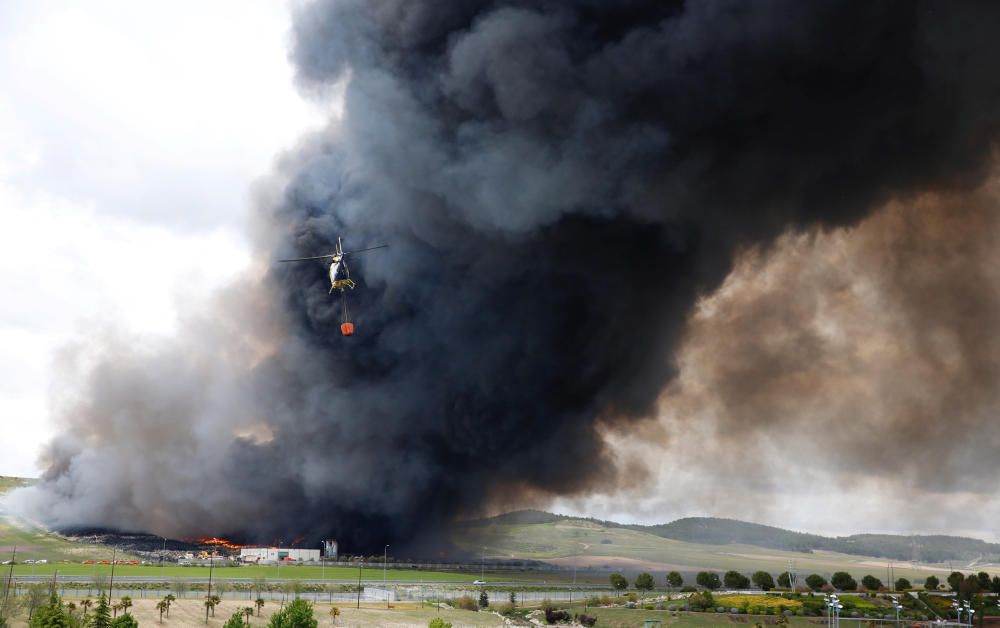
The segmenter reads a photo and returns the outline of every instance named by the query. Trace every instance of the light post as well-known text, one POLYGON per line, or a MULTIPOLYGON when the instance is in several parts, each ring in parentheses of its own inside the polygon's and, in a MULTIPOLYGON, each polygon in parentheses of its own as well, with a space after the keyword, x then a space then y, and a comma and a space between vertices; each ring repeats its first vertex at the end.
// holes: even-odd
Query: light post
POLYGON ((971 627, 973 624, 973 616, 975 612, 971 605, 970 601, 963 601, 964 609, 968 617, 968 622, 971 627))
POLYGON ((836 594, 832 594, 832 595, 824 597, 828 611, 828 625, 832 627, 839 626, 839 611, 844 608, 836 594))
POLYGON ((900 613, 902 606, 897 598, 893 598, 893 606, 895 610, 896 616, 896 623, 898 626, 900 619, 900 613))
POLYGON ((951 604, 957 615, 957 620, 959 624, 961 624, 962 606, 956 601, 951 604))
POLYGON ((390 545, 386 544, 384 550, 383 573, 383 586, 385 590, 387 609, 389 608, 389 595, 387 587, 386 571, 387 561, 387 551, 390 545))

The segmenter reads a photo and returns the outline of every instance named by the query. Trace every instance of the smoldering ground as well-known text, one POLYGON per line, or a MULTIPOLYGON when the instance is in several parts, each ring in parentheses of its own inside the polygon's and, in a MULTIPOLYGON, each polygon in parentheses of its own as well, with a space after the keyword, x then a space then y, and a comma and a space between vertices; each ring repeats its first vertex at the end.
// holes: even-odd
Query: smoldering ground
MULTIPOLYGON (((990 3, 665 2, 329 0, 299 8, 292 54, 303 90, 323 99, 336 86, 343 90, 343 115, 284 156, 262 195, 252 232, 265 275, 246 278, 188 318, 176 338, 149 346, 113 335, 91 338, 67 358, 68 383, 55 412, 66 428, 48 450, 43 483, 14 497, 22 509, 56 525, 108 525, 182 536, 225 532, 267 542, 287 535, 336 536, 355 549, 414 542, 461 515, 524 499, 614 490, 629 459, 607 441, 645 427, 678 370, 674 354, 694 304, 722 284, 740 251, 766 250, 777 236, 854 224, 876 207, 935 194, 960 196, 981 186, 992 165, 1000 100, 1000 7, 990 3), (349 248, 388 242, 391 248, 357 259, 351 270, 363 283, 351 296, 359 333, 349 340, 339 336, 340 304, 328 295, 322 264, 267 265, 275 259, 326 253, 341 234, 349 248)), ((754 422, 797 425, 792 405, 782 415, 752 415, 754 422)), ((755 388, 728 384, 719 394, 754 397, 755 388)), ((740 342, 743 330, 735 326, 715 342, 740 342)), ((755 362, 763 368, 798 368, 804 362, 755 362)))

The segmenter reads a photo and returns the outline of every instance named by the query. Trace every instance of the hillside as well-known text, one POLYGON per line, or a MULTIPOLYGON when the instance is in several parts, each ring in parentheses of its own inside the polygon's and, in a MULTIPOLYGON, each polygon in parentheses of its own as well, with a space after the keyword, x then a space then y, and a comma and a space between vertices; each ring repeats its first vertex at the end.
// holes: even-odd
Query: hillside
POLYGON ((1000 546, 976 539, 949 536, 855 535, 844 537, 827 537, 781 529, 776 527, 719 518, 687 518, 664 524, 648 526, 623 524, 592 519, 580 519, 538 511, 519 511, 464 524, 456 533, 456 543, 461 547, 488 546, 497 557, 526 558, 594 565, 613 565, 615 561, 642 561, 674 565, 679 568, 739 569, 753 565, 768 565, 783 571, 792 560, 802 569, 809 563, 819 571, 837 566, 863 565, 870 570, 879 564, 883 570, 887 560, 911 565, 916 576, 930 564, 954 561, 957 568, 975 566, 986 569, 1000 557, 1000 546))

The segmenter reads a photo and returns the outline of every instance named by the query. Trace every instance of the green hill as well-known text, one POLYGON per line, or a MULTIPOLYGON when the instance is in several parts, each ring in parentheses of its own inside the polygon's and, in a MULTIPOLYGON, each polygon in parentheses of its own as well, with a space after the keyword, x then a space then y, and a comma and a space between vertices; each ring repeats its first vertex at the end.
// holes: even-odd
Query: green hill
MULTIPOLYGON (((650 537, 715 548, 713 552, 725 552, 727 546, 749 547, 749 553, 760 553, 763 549, 790 553, 788 560, 803 560, 803 554, 822 552, 879 559, 925 563, 941 563, 953 561, 963 564, 988 564, 1000 561, 1000 545, 970 538, 941 535, 884 535, 862 534, 843 537, 827 537, 730 519, 698 517, 680 519, 669 523, 645 526, 592 519, 581 519, 539 511, 530 510, 509 513, 486 519, 467 522, 459 529, 458 538, 481 537, 488 546, 492 537, 517 541, 513 546, 499 553, 519 558, 555 558, 581 554, 557 540, 560 532, 570 534, 570 539, 588 537, 587 541, 578 541, 587 547, 583 554, 593 555, 631 557, 621 552, 621 544, 613 548, 595 548, 594 545, 616 545, 611 531, 631 531, 644 537, 630 537, 630 548, 638 538, 644 538, 653 554, 657 545, 650 537), (580 531, 586 529, 600 529, 606 539, 593 538, 580 531)), ((639 549, 632 558, 652 555, 639 549)))

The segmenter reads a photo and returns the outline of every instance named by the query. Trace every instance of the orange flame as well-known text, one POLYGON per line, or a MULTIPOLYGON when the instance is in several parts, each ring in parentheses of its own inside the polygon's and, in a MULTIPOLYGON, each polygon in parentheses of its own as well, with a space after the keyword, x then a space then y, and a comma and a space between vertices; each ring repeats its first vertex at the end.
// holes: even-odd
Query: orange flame
POLYGON ((196 540, 195 543, 202 546, 222 547, 229 549, 239 549, 246 546, 237 544, 225 539, 214 537, 209 538, 201 538, 196 540))

